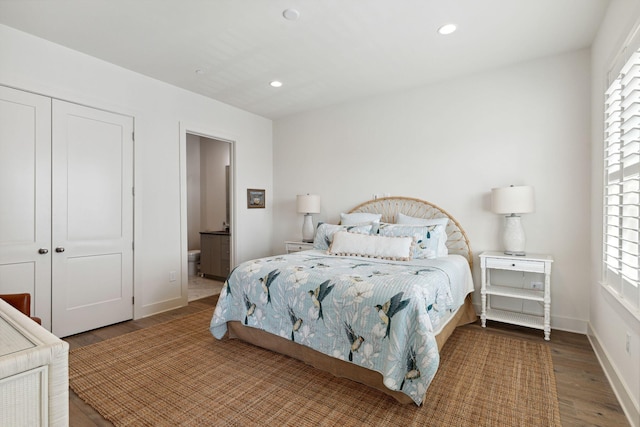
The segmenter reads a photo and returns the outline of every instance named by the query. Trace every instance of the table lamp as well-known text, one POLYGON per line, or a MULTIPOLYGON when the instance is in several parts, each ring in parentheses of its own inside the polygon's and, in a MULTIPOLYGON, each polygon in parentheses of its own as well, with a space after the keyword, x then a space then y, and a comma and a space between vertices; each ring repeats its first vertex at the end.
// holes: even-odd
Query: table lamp
POLYGON ((508 255, 522 256, 526 255, 525 250, 525 235, 519 214, 535 212, 534 193, 533 186, 513 186, 492 189, 492 212, 499 214, 506 214, 503 238, 504 248, 504 253, 508 255))
POLYGON ((316 213, 320 213, 320 196, 316 195, 307 194, 305 195, 297 195, 297 212, 305 214, 302 231, 303 242, 313 242, 314 238, 314 228, 312 218, 312 214, 316 213))

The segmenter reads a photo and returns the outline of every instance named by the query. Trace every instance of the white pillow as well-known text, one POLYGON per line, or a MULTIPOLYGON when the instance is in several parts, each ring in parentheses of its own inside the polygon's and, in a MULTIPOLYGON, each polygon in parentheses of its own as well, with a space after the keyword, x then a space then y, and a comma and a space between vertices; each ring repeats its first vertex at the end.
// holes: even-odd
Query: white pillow
POLYGON ((382 214, 368 213, 341 213, 340 216, 342 225, 353 225, 365 223, 370 222, 380 222, 382 214))
POLYGON ((334 234, 332 243, 328 253, 332 255, 352 256, 356 256, 406 261, 412 258, 414 242, 413 237, 388 237, 384 236, 359 234, 339 231, 334 234))
POLYGON ((390 224, 382 224, 380 228, 380 235, 391 237, 412 237, 415 243, 413 254, 413 258, 418 259, 434 259, 438 257, 439 242, 441 240, 443 225, 432 225, 428 226, 420 225, 390 224))
POLYGON ((446 226, 448 224, 449 218, 446 217, 442 218, 429 218, 431 219, 423 218, 413 217, 400 213, 398 213, 396 224, 426 225, 442 225, 446 226))
POLYGON ((448 217, 440 218, 432 218, 430 219, 413 217, 400 213, 398 213, 396 224, 417 225, 431 226, 434 225, 444 225, 437 231, 439 240, 438 244, 437 257, 448 256, 448 250, 446 243, 448 237, 446 233, 446 227, 449 221, 448 217))
POLYGON ((372 224, 370 223, 355 225, 337 225, 325 223, 319 223, 314 239, 314 243, 313 248, 319 250, 327 250, 331 244, 334 234, 338 231, 346 231, 354 233, 367 234, 371 234, 372 224))
POLYGON ((352 213, 348 214, 344 213, 341 213, 341 219, 340 223, 344 225, 353 225, 370 224, 372 225, 371 234, 377 234, 379 227, 382 214, 366 213, 352 213))

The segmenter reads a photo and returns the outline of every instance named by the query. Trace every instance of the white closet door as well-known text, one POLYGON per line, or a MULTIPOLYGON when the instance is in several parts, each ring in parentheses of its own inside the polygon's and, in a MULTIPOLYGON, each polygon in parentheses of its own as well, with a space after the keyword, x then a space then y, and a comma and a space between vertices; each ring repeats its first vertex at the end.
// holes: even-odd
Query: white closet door
POLYGON ((51 322, 51 215, 51 102, 49 98, 0 86, 0 293, 30 293, 32 297, 31 313, 40 317, 44 327, 50 328, 51 322))
POLYGON ((53 100, 53 129, 52 133, 53 175, 52 299, 53 303, 52 332, 61 337, 133 318, 133 194, 133 118, 60 101, 53 100))

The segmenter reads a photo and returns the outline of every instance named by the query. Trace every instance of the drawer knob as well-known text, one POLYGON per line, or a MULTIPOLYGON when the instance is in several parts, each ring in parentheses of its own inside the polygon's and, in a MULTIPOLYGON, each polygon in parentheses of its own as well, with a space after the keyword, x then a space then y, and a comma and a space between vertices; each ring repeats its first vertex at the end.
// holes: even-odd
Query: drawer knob
POLYGON ((515 264, 512 264, 512 267, 515 267, 515 264))

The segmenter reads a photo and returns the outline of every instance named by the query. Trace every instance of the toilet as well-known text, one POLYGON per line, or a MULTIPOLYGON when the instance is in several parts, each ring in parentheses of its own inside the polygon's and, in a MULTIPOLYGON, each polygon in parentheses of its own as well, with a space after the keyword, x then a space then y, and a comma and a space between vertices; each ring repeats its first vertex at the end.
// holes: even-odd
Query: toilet
POLYGON ((189 276, 193 276, 198 274, 199 265, 200 261, 200 250, 189 250, 188 253, 188 274, 189 276))

